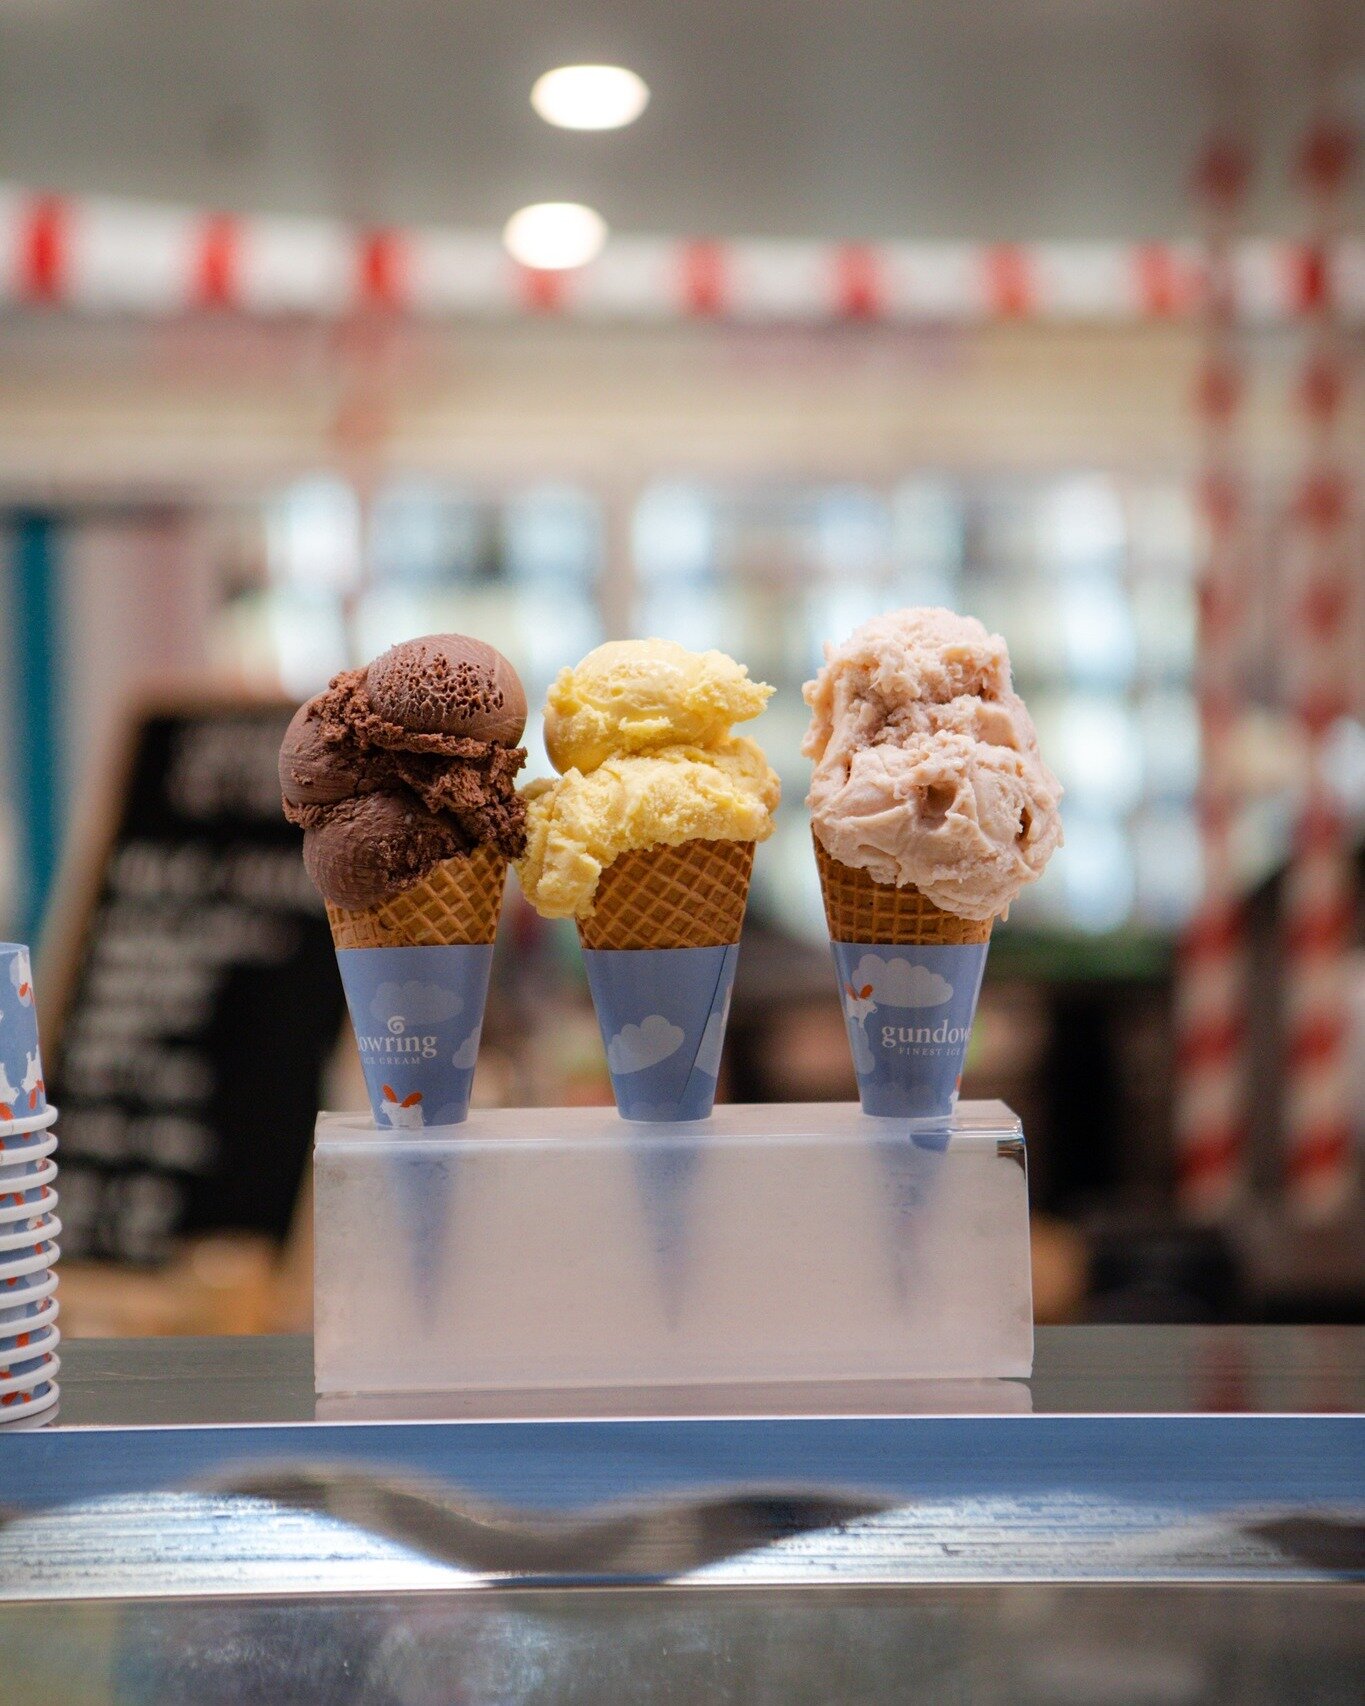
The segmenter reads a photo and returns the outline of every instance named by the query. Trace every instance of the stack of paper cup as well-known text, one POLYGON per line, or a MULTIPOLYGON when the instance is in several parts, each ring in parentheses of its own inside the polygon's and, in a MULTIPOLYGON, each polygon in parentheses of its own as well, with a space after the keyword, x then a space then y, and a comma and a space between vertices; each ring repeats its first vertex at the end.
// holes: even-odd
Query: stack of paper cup
POLYGON ((0 1425, 50 1413, 58 1402, 56 1265, 61 1224, 57 1217, 55 1108, 47 1103, 42 1071, 28 949, 20 944, 0 943, 0 1146, 0 1425))
POLYGON ((0 1425, 47 1411, 57 1403, 59 1392, 55 1377, 59 1368, 55 1263, 59 1255, 55 1152, 55 1108, 47 1107, 40 1115, 0 1124, 0 1425))

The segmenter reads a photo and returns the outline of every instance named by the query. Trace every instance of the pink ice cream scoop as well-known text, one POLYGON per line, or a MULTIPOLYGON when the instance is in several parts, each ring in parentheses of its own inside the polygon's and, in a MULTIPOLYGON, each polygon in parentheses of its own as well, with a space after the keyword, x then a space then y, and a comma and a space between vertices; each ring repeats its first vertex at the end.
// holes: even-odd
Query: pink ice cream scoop
POLYGON ((893 611, 866 622, 838 646, 826 646, 826 664, 803 690, 813 716, 801 750, 815 761, 808 803, 816 835, 830 856, 845 866, 866 869, 878 883, 917 887, 935 906, 964 918, 983 920, 1006 911, 1023 886, 1037 878, 1061 840, 1060 785, 1042 760, 1031 718, 1012 686, 1006 643, 975 619, 934 607, 893 611))

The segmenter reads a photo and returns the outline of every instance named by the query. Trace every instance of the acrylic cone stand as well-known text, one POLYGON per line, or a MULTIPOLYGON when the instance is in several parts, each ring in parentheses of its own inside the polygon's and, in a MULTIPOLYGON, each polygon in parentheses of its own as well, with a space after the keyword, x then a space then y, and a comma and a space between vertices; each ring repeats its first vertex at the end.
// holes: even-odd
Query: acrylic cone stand
POLYGON ((610 1108, 472 1110, 463 1126, 420 1132, 380 1132, 364 1116, 321 1115, 315 1148, 317 1389, 324 1394, 363 1394, 934 1379, 1022 1378, 1031 1371, 1032 1337, 1027 1200, 1022 1130, 1003 1103, 965 1103, 938 1125, 870 1118, 854 1104, 719 1105, 707 1120, 635 1129, 610 1108), (432 1205, 431 1175, 459 1164, 459 1227, 429 1236, 424 1297, 417 1298, 414 1264, 394 1260, 395 1242, 415 1235, 409 1205, 419 1195, 432 1205), (670 1185, 663 1210, 641 1186, 639 1157, 644 1148, 670 1185))

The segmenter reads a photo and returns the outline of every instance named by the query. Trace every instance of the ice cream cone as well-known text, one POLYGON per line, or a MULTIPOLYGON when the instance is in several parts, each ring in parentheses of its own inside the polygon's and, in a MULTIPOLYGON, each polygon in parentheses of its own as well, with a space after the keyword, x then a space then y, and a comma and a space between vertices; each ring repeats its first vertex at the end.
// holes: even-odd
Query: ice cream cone
POLYGON ((815 852, 843 1007, 863 1109, 874 1116, 940 1121, 953 1114, 993 922, 962 918, 938 907, 916 888, 878 883, 864 870, 847 866, 831 857, 815 835, 815 852))
POLYGON ((711 840, 625 852, 606 868, 598 883, 592 916, 579 922, 580 941, 586 949, 669 949, 723 946, 740 940, 756 845, 751 841, 711 840))
POLYGON ((659 1122, 705 1118, 712 1107, 755 844, 714 839, 624 853, 601 874, 593 915, 579 924, 589 978, 619 1110, 626 1119, 659 1122))
POLYGON ((463 1122, 467 1113, 508 861, 497 849, 482 847, 439 864, 420 883, 366 909, 344 909, 329 902, 327 910, 376 1126, 383 1129, 408 1130, 463 1122))
POLYGON ((506 856, 494 847, 482 846, 437 865, 423 880, 393 897, 361 910, 326 904, 335 946, 339 949, 442 946, 490 944, 494 941, 504 894, 508 864, 506 856))
POLYGON ((962 918, 939 908, 918 889, 909 885, 902 887, 876 882, 866 870, 847 866, 832 858, 814 835, 815 853, 830 936, 833 941, 898 945, 988 943, 994 919, 981 921, 962 918))

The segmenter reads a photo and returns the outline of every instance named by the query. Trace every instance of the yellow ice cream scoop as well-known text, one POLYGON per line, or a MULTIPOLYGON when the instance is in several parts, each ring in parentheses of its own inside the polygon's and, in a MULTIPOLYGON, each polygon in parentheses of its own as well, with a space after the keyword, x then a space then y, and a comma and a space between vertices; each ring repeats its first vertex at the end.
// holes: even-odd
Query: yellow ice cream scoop
POLYGON ((624 854, 710 842, 756 842, 768 838, 780 792, 778 779, 755 742, 731 735, 732 725, 760 714, 773 689, 750 679, 745 667, 719 651, 693 652, 671 641, 651 640, 606 643, 560 674, 550 690, 545 717, 547 749, 561 776, 526 791, 528 852, 516 869, 530 903, 544 916, 591 918, 602 873, 624 854))
POLYGON ((750 679, 744 666, 717 650, 696 653, 668 640, 612 641, 593 650, 576 666, 562 670, 549 691, 545 713, 545 745, 556 770, 590 772, 609 759, 655 751, 668 746, 709 746, 726 738, 733 725, 759 715, 774 689, 750 679))
POLYGON ((652 640, 603 645, 553 683, 546 712, 546 745, 560 776, 526 789, 527 851, 515 868, 529 903, 544 917, 576 919, 618 1109, 631 1122, 704 1120, 714 1102, 728 1008, 757 842, 771 835, 780 784, 756 743, 730 734, 731 725, 759 714, 772 691, 722 652, 693 653, 671 642, 652 640), (647 1026, 662 1039, 663 1051, 643 1060, 630 1042, 647 1026))
POLYGON ((543 917, 584 918, 591 914, 601 872, 624 852, 696 841, 764 841, 772 832, 772 811, 777 804, 781 786, 754 742, 733 737, 710 748, 673 746, 651 754, 608 759, 586 775, 575 768, 556 780, 533 784, 526 790, 528 849, 516 870, 527 897, 543 917))

